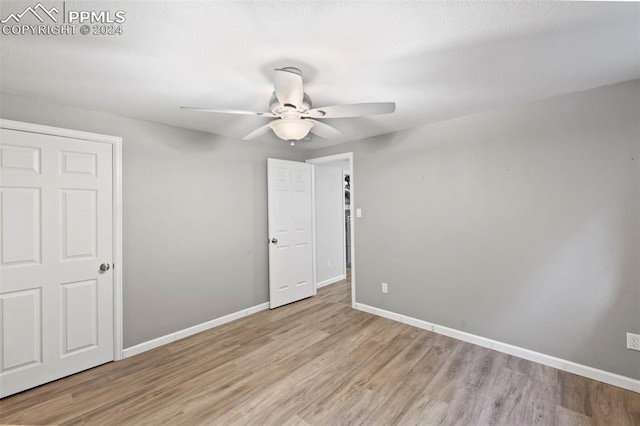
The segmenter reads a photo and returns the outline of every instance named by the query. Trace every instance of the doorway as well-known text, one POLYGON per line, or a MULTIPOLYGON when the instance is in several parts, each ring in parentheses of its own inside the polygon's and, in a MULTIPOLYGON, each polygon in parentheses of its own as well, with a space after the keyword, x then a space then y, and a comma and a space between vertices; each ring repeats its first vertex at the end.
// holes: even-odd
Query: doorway
POLYGON ((328 297, 334 301, 355 306, 355 254, 353 217, 351 210, 354 203, 354 194, 353 153, 346 153, 306 160, 313 165, 312 191, 313 195, 313 276, 316 290, 321 297, 328 297))
POLYGON ((351 270, 351 231, 351 214, 350 191, 351 187, 350 182, 350 172, 343 171, 344 200, 344 208, 343 206, 344 215, 345 239, 344 237, 345 253, 345 273, 346 279, 350 280, 351 270))

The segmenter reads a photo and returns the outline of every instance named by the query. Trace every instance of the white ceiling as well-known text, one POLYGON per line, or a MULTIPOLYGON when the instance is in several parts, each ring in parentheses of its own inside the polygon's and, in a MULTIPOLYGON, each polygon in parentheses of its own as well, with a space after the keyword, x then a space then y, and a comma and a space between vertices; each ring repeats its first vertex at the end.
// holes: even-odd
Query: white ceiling
MULTIPOLYGON (((67 1, 66 7, 81 10, 125 10, 126 18, 121 36, 1 36, 0 91, 238 138, 269 121, 260 117, 202 113, 179 110, 180 105, 205 106, 265 111, 272 91, 271 70, 276 67, 295 66, 303 71, 306 92, 311 96, 314 106, 375 101, 396 101, 396 113, 368 118, 324 120, 344 132, 341 142, 419 126, 425 123, 619 82, 640 77, 640 3, 479 2, 429 2, 373 1, 366 2, 264 1, 79 2, 67 1)), ((1 17, 35 2, 1 3, 1 17)), ((311 149, 336 143, 314 136, 311 142, 299 143, 298 147, 311 149)), ((260 142, 285 144, 270 133, 260 142)), ((44 2, 47 6, 62 2, 44 2)))

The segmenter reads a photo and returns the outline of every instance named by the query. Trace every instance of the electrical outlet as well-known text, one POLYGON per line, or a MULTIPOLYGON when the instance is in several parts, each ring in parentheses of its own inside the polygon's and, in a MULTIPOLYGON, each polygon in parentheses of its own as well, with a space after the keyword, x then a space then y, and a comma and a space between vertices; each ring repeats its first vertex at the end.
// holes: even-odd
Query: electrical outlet
POLYGON ((382 285, 382 293, 388 293, 388 284, 383 282, 382 285))
POLYGON ((327 262, 326 263, 328 268, 331 268, 332 266, 332 264, 331 259, 327 259, 327 262))
POLYGON ((640 335, 636 334, 628 333, 626 334, 627 338, 627 347, 628 349, 640 351, 640 335))

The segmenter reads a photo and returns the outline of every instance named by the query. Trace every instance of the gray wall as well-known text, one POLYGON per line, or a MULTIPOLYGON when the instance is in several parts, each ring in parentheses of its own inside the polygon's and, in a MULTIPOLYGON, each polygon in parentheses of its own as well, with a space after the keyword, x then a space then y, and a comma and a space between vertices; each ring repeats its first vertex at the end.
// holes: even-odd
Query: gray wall
POLYGON ((0 97, 0 117, 8 119, 123 137, 124 331, 124 346, 128 347, 173 332, 258 304, 268 301, 267 223, 266 206, 266 157, 301 160, 302 155, 287 148, 278 149, 203 133, 101 113, 40 102, 3 93, 0 97))
POLYGON ((307 158, 354 151, 354 197, 364 214, 355 224, 357 301, 363 303, 638 379, 640 379, 640 353, 626 349, 625 332, 640 333, 640 81, 633 81, 501 110, 455 119, 392 135, 388 135, 308 153, 307 158), (389 294, 381 294, 382 281, 389 283, 389 294))

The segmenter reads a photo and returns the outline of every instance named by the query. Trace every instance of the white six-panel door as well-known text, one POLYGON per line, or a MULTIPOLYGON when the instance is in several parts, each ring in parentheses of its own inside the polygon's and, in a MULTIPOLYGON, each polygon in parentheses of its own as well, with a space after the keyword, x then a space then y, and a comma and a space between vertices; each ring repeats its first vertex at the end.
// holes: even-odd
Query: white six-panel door
POLYGON ((0 129, 0 144, 0 398, 8 395, 113 360, 113 268, 101 273, 100 265, 113 263, 112 212, 112 145, 108 144, 13 130, 0 129))
POLYGON ((311 164, 272 159, 268 159, 268 207, 269 249, 269 271, 270 307, 273 308, 312 296, 314 292, 313 283, 311 185, 311 164))

